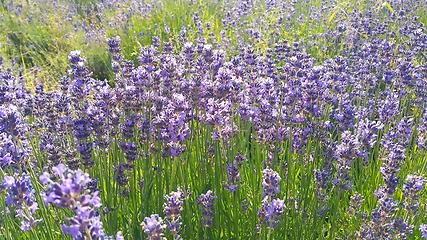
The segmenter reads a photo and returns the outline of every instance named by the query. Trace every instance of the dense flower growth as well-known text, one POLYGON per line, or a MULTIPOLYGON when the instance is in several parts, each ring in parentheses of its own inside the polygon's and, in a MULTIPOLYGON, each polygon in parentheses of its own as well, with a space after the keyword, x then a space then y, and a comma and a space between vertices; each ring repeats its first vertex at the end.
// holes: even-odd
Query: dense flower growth
POLYGON ((427 239, 426 202, 427 94, 427 6, 420 1, 247 1, 243 0, 209 1, 167 1, 147 2, 122 0, 90 1, 86 4, 47 0, 0 3, 1 11, 7 12, 0 23, 0 29, 6 31, 0 59, 0 235, 8 239, 116 239, 345 239, 427 239), (61 41, 36 44, 29 29, 51 27, 57 23, 61 41), (67 54, 54 74, 39 75, 37 67, 51 68, 54 63, 48 56, 61 51, 74 40, 78 43, 67 54))

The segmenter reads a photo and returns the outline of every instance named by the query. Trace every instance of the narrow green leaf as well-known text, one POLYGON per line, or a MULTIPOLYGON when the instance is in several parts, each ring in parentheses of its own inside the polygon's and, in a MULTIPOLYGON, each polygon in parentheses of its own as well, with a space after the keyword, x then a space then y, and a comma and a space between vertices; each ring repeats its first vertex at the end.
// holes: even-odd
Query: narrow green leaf
POLYGON ((26 68, 25 62, 21 51, 21 58, 24 70, 26 81, 27 79, 27 84, 29 84, 29 81, 26 68))
POLYGON ((335 15, 339 10, 338 10, 334 12, 331 16, 328 22, 328 24, 332 21, 335 15))
POLYGON ((393 14, 394 12, 394 10, 393 10, 388 2, 385 2, 385 4, 389 9, 393 14))

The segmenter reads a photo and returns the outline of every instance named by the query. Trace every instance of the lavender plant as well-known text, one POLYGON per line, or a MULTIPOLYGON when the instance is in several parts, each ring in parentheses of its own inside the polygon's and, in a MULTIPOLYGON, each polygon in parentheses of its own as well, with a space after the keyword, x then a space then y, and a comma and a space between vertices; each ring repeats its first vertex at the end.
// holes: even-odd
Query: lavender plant
POLYGON ((426 131, 425 86, 427 79, 426 51, 427 45, 425 4, 420 1, 233 1, 154 1, 138 2, 125 0, 87 1, 47 1, 0 2, 1 21, 0 56, 0 177, 0 235, 6 239, 219 239, 415 239, 426 237, 425 214, 426 131))

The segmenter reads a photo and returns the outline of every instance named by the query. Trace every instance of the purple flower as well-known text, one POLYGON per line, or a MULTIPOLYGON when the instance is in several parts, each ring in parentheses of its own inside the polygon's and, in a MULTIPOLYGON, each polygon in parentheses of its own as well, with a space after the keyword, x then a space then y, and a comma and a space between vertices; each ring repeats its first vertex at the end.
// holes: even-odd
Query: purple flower
POLYGON ((12 104, 10 104, 7 106, 0 105, 0 133, 6 133, 15 137, 17 137, 23 135, 26 130, 26 125, 23 123, 21 114, 18 110, 16 106, 12 104))
POLYGON ((180 214, 183 208, 182 209, 182 204, 184 200, 184 193, 181 189, 180 187, 176 192, 171 192, 168 197, 168 195, 165 196, 166 203, 163 205, 164 209, 163 213, 166 214, 166 220, 165 220, 168 228, 175 239, 179 238, 179 237, 178 233, 182 224, 181 222, 181 218, 180 214))
POLYGON ((198 196, 196 201, 197 203, 201 208, 202 215, 201 217, 202 225, 205 227, 211 227, 213 223, 213 217, 215 213, 212 209, 214 207, 216 196, 215 192, 208 190, 206 194, 202 194, 198 196))
POLYGON ((121 42, 120 36, 115 36, 117 37, 112 37, 107 39, 107 43, 109 47, 109 52, 115 55, 120 53, 122 49, 120 47, 120 40, 121 42))
POLYGON ((258 208, 258 217, 261 224, 266 223, 267 219, 267 216, 269 208, 269 198, 267 195, 266 198, 265 196, 261 202, 262 203, 261 208, 258 208))
POLYGON ((66 218, 63 220, 71 225, 60 225, 64 233, 69 234, 75 239, 88 239, 85 237, 89 234, 91 239, 96 239, 105 236, 99 214, 98 209, 102 206, 98 191, 90 192, 92 191, 85 191, 87 185, 92 181, 87 173, 85 173, 81 170, 72 171, 67 168, 61 163, 57 167, 53 167, 52 170, 57 177, 58 182, 54 182, 50 177, 48 173, 44 173, 40 178, 40 181, 47 185, 46 193, 42 194, 44 201, 46 205, 50 203, 60 207, 71 209, 76 215, 70 218, 66 218))
POLYGON ((260 223, 261 224, 266 224, 268 229, 274 229, 278 227, 280 217, 284 212, 285 205, 284 204, 284 200, 276 199, 270 200, 269 196, 265 196, 263 200, 262 199, 262 204, 261 208, 258 208, 258 215, 260 223))
POLYGON ((403 146, 407 147, 408 144, 412 136, 413 128, 412 129, 413 118, 404 117, 396 126, 397 128, 397 133, 399 134, 400 138, 400 142, 403 146))
POLYGON ((280 216, 284 213, 284 209, 285 205, 284 204, 284 200, 277 199, 273 199, 269 207, 267 212, 266 217, 267 228, 270 229, 274 229, 278 227, 279 221, 280 216))
POLYGON ((24 221, 21 221, 21 229, 24 231, 28 231, 35 227, 35 225, 43 221, 43 219, 35 220, 35 212, 39 209, 36 201, 35 203, 35 192, 32 186, 30 177, 23 172, 22 176, 15 178, 11 176, 5 176, 4 180, 0 187, 0 188, 4 188, 7 192, 6 203, 8 205, 13 206, 17 209, 17 213, 16 217, 22 217, 24 221))
POLYGON ((61 228, 65 234, 69 234, 75 239, 90 239, 87 237, 89 233, 91 238, 92 239, 97 239, 105 235, 102 226, 102 222, 100 221, 101 217, 99 216, 94 216, 95 212, 91 210, 86 209, 82 209, 77 212, 77 216, 71 218, 67 218, 64 220, 72 225, 61 225, 61 228))
POLYGON ((237 191, 237 187, 240 185, 230 185, 228 186, 231 193, 235 193, 237 191))
POLYGON ((348 210, 348 211, 351 215, 356 216, 360 213, 360 210, 359 210, 362 205, 364 201, 364 199, 363 195, 362 195, 357 192, 355 192, 353 196, 351 198, 350 206, 348 210))
POLYGON ((241 163, 240 163, 235 160, 233 162, 227 165, 227 170, 230 183, 236 183, 240 182, 240 173, 239 171, 241 167, 241 163))
POLYGON ((13 103, 7 105, 0 105, 0 167, 3 169, 9 168, 8 167, 13 164, 22 164, 26 158, 26 157, 30 156, 31 149, 25 135, 27 131, 27 126, 21 114, 18 110, 17 106, 13 105, 13 103))
POLYGON ((405 201, 403 205, 404 209, 410 212, 414 217, 418 215, 418 210, 420 203, 419 198, 421 195, 420 191, 424 190, 425 183, 425 179, 416 175, 408 174, 406 180, 403 185, 403 189, 402 191, 405 197, 405 201))
POLYGON ((30 231, 30 230, 35 228, 35 227, 38 223, 43 222, 43 219, 35 219, 35 211, 39 209, 37 204, 35 201, 32 206, 28 207, 28 215, 22 210, 18 210, 17 213, 16 217, 20 216, 21 217, 23 218, 23 221, 21 221, 21 229, 24 231, 30 231))
POLYGON ((420 224, 419 229, 421 231, 422 235, 423 238, 427 239, 427 225, 425 224, 420 224))
POLYGON ((166 203, 163 205, 164 209, 163 213, 166 214, 167 218, 174 218, 179 216, 182 210, 182 206, 184 194, 180 188, 178 188, 177 192, 171 192, 168 197, 168 195, 165 196, 166 203))
POLYGON ((6 204, 12 206, 16 207, 18 209, 22 209, 26 206, 31 207, 36 199, 34 195, 35 191, 32 186, 30 177, 24 173, 21 177, 15 178, 11 176, 5 176, 3 185, 7 190, 6 204))
POLYGON ((407 221, 400 217, 398 217, 390 223, 392 225, 396 235, 395 239, 408 239, 411 234, 413 233, 413 229, 415 226, 411 224, 407 221))
POLYGON ((79 208, 81 203, 85 204, 82 206, 88 206, 92 203, 96 206, 100 206, 100 199, 95 192, 93 199, 82 192, 91 181, 89 174, 85 173, 81 170, 73 171, 69 171, 63 164, 59 164, 57 167, 53 167, 52 170, 58 177, 61 180, 58 182, 53 182, 48 176, 45 172, 40 178, 41 181, 48 185, 46 192, 43 197, 45 204, 51 203, 58 206, 72 209, 79 208))
POLYGON ((362 119, 358 124, 358 129, 357 131, 361 138, 361 143, 362 145, 367 147, 368 146, 372 148, 374 145, 377 139, 377 132, 382 129, 383 129, 384 125, 379 121, 370 121, 367 119, 362 119))
POLYGON ((81 55, 81 51, 79 50, 74 50, 76 51, 71 51, 69 55, 68 56, 68 61, 72 64, 76 64, 82 60, 80 57, 81 55))
POLYGON ((351 179, 349 175, 351 170, 350 165, 353 160, 357 157, 363 156, 364 152, 360 150, 360 144, 356 135, 352 135, 350 131, 344 131, 341 135, 341 142, 336 148, 335 154, 337 158, 337 165, 336 163, 338 169, 336 178, 332 181, 335 185, 339 186, 345 191, 346 191, 352 188, 351 179))
POLYGON ((164 236, 163 231, 165 230, 166 226, 163 220, 158 214, 154 214, 149 217, 145 217, 145 222, 141 223, 142 228, 145 233, 148 234, 148 239, 157 240, 161 240, 166 239, 162 237, 164 236))
POLYGON ((263 175, 263 179, 262 186, 264 190, 263 195, 263 199, 267 196, 272 197, 276 196, 276 194, 280 193, 280 188, 279 181, 281 181, 282 180, 278 173, 268 168, 262 171, 263 175))

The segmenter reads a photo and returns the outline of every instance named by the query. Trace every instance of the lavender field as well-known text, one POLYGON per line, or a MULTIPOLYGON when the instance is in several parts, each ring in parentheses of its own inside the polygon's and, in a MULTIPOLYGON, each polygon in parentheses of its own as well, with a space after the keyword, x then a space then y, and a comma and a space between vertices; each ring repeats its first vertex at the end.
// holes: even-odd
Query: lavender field
POLYGON ((175 0, 0 0, 0 240, 55 240, 66 239, 89 240, 182 240, 216 239, 231 240, 367 239, 372 240, 427 239, 427 29, 427 0, 175 0))

